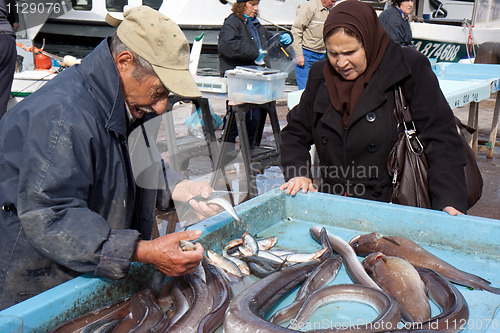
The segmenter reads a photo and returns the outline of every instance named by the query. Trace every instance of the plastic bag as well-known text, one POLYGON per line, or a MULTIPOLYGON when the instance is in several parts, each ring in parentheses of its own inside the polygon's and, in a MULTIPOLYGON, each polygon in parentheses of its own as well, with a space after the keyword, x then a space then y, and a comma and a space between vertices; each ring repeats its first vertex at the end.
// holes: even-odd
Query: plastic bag
MULTIPOLYGON (((204 122, 200 106, 198 109, 185 119, 185 124, 188 128, 189 133, 199 138, 205 138, 204 131, 204 122)), ((222 120, 220 116, 214 113, 210 105, 210 112, 214 129, 215 130, 222 126, 222 120)))

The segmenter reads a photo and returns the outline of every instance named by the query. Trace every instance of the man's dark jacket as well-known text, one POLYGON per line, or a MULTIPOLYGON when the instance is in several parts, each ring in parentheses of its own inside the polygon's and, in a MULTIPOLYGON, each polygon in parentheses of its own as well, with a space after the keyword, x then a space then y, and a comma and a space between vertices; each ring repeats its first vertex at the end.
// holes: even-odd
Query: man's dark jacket
POLYGON ((429 166, 428 178, 432 209, 440 210, 447 206, 451 206, 463 212, 467 210, 464 166, 466 162, 463 146, 455 125, 453 113, 440 89, 438 81, 426 57, 414 49, 399 46, 391 39, 381 63, 365 88, 351 116, 346 129, 342 123, 342 116, 331 104, 325 84, 323 70, 326 60, 316 62, 311 68, 305 90, 298 105, 287 114, 288 125, 282 131, 282 152, 281 159, 286 181, 296 176, 311 177, 309 150, 311 145, 315 144, 319 155, 323 184, 322 191, 337 194, 388 202, 392 193, 392 179, 387 170, 387 159, 390 151, 398 137, 397 125, 393 113, 395 103, 393 87, 397 84, 401 85, 405 97, 409 105, 419 138, 423 143, 429 166))
POLYGON ((391 5, 380 14, 379 18, 383 26, 391 38, 395 41, 402 46, 411 46, 412 37, 412 33, 410 24, 408 20, 403 18, 400 9, 393 5, 391 5))
MULTIPOLYGON (((233 69, 237 66, 246 66, 255 65, 254 61, 259 55, 259 49, 246 22, 249 18, 240 19, 233 13, 225 19, 219 35, 218 48, 220 71, 220 75, 223 77, 226 70, 233 69)), ((273 36, 268 30, 257 21, 256 25, 262 46, 273 36)))
POLYGON ((128 119, 117 70, 105 40, 77 66, 66 69, 50 82, 7 112, 0 124, 0 310, 44 291, 83 273, 88 273, 111 278, 121 278, 127 275, 140 232, 128 228, 142 229, 140 223, 152 223, 155 199, 143 200, 144 192, 136 193, 127 142, 128 119))

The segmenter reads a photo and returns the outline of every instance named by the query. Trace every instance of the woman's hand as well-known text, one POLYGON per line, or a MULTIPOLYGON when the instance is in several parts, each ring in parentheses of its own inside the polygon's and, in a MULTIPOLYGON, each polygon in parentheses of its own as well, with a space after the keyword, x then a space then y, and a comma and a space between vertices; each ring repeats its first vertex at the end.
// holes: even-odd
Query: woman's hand
POLYGON ((450 215, 454 216, 459 215, 463 215, 465 214, 461 212, 455 208, 450 206, 448 206, 442 209, 442 210, 450 215))
POLYGON ((311 179, 306 177, 296 177, 291 179, 287 182, 282 185, 281 184, 280 190, 285 190, 286 188, 286 194, 290 194, 293 196, 297 194, 301 189, 303 194, 309 192, 307 191, 317 192, 317 189, 315 188, 311 179))

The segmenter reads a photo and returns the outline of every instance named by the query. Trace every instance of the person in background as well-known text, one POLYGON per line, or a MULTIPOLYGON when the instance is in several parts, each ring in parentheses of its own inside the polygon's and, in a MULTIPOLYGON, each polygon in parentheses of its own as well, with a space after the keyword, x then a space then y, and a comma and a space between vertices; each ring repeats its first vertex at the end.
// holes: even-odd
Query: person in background
MULTIPOLYGON (((220 76, 224 77, 226 71, 239 66, 264 65, 270 68, 270 64, 264 59, 267 51, 265 48, 268 41, 273 36, 257 19, 259 0, 237 0, 232 7, 232 13, 225 19, 220 31, 218 43, 218 48, 220 76)), ((249 136, 249 143, 253 145, 256 129, 260 116, 260 109, 253 109, 246 114, 246 124, 249 136)), ((230 129, 225 129, 227 116, 224 119, 224 130, 230 131, 229 142, 234 143, 237 135, 237 130, 235 125, 230 129)), ((286 33, 282 33, 280 39, 281 44, 288 45, 292 43, 292 38, 290 34, 286 33)), ((231 112, 230 101, 227 106, 227 113, 231 112)))
MULTIPOLYGON (((201 236, 201 231, 192 230, 165 235, 154 239, 138 230, 151 230, 157 196, 146 195, 136 184, 131 164, 127 136, 135 128, 139 128, 145 117, 164 113, 169 93, 192 97, 201 95, 188 69, 189 57, 189 45, 183 33, 175 23, 160 13, 146 6, 138 6, 125 12, 123 21, 116 20, 114 25, 119 24, 115 36, 106 39, 78 64, 66 69, 45 85, 9 110, 0 122, 0 310, 13 305, 84 273, 115 279, 124 278, 128 273, 132 261, 151 264, 167 275, 176 276, 192 272, 203 258, 203 247, 198 243, 194 251, 181 251, 179 240, 194 240, 201 236)), ((167 168, 163 187, 175 201, 187 202, 202 215, 209 216, 218 212, 202 201, 190 200, 199 194, 206 199, 213 190, 208 183, 191 181, 167 168)))
POLYGON ((392 39, 402 46, 411 46, 412 35, 411 28, 409 21, 409 16, 413 9, 414 0, 393 0, 392 4, 383 11, 379 16, 382 25, 392 39))
POLYGON ((346 0, 334 6, 325 22, 323 36, 326 46, 328 59, 314 63, 310 70, 309 78, 299 104, 287 114, 287 124, 282 132, 281 162, 286 182, 280 188, 292 196, 299 192, 316 191, 312 181, 309 148, 314 143, 318 152, 321 183, 320 191, 328 193, 386 202, 390 201, 392 193, 392 179, 387 168, 388 156, 399 136, 398 126, 393 113, 395 105, 395 87, 400 86, 411 111, 418 137, 422 142, 429 166, 428 181, 432 209, 442 210, 454 215, 466 212, 467 206, 464 167, 466 162, 464 149, 455 125, 453 113, 440 88, 436 77, 427 58, 415 49, 400 46, 389 37, 371 5, 355 0, 346 0))
POLYGON ((323 25, 331 8, 335 5, 336 1, 330 0, 311 0, 298 5, 296 13, 296 17, 291 29, 293 37, 293 47, 296 58, 295 73, 297 85, 299 90, 304 89, 306 84, 309 70, 312 64, 316 61, 325 59, 325 48, 322 35, 323 31, 323 25))
POLYGON ((6 112, 8 101, 10 97, 17 55, 15 40, 16 38, 15 33, 19 26, 19 22, 16 3, 16 0, 0 0, 0 83, 0 120, 6 112))

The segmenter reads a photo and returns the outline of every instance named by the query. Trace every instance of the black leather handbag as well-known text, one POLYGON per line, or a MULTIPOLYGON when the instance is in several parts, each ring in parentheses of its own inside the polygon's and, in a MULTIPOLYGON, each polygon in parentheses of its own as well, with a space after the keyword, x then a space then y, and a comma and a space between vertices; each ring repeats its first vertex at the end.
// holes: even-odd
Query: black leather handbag
MULTIPOLYGON (((424 147, 417 136, 415 126, 413 122, 410 110, 405 100, 400 86, 395 87, 395 106, 394 115, 400 127, 404 129, 398 140, 393 147, 388 157, 387 166, 389 172, 392 177, 393 191, 390 202, 405 205, 426 208, 431 208, 428 184, 428 166, 424 151, 424 147)), ((482 193, 483 182, 481 174, 476 162, 475 155, 465 139, 465 131, 474 131, 474 130, 462 124, 459 119, 455 117, 456 125, 462 140, 466 155, 467 163, 464 169, 467 189, 467 202, 468 208, 472 207, 479 199, 482 193)))

